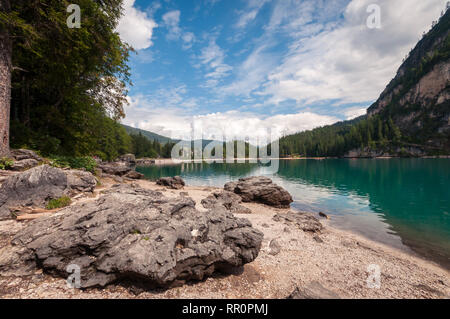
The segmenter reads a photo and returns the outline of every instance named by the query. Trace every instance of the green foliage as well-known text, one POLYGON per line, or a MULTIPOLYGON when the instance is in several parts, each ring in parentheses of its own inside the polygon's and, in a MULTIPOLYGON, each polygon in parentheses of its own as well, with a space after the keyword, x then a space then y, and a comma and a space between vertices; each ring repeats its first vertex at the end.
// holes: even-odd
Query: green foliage
POLYGON ((46 206, 46 209, 51 210, 59 208, 61 208, 69 206, 71 204, 71 200, 70 197, 66 196, 64 196, 59 198, 50 200, 46 206))
POLYGON ((94 173, 97 165, 96 161, 91 157, 88 156, 84 157, 80 157, 58 156, 53 156, 50 160, 50 165, 61 168, 83 169, 92 173, 94 173))
POLYGON ((324 157, 328 156, 335 157, 343 157, 348 151, 359 148, 368 147, 371 149, 377 149, 388 146, 388 142, 395 143, 399 142, 401 137, 400 131, 390 118, 385 124, 377 115, 376 117, 360 119, 352 122, 342 122, 331 126, 327 126, 285 137, 280 140, 280 156, 293 156, 295 153, 305 157, 324 157))
POLYGON ((4 157, 2 158, 0 158, 0 170, 5 170, 9 169, 13 166, 14 162, 14 160, 10 158, 4 157))
POLYGON ((125 115, 123 107, 126 103, 127 85, 130 84, 128 61, 129 55, 132 50, 127 44, 123 43, 115 30, 123 10, 121 0, 43 0, 39 1, 15 0, 11 2, 11 12, 0 13, 0 26, 7 28, 13 42, 13 64, 16 68, 12 75, 11 134, 11 147, 20 147, 25 146, 42 151, 44 155, 56 154, 66 156, 80 157, 88 155, 96 155, 110 161, 121 154, 129 152, 131 145, 130 139, 123 128, 116 122, 125 115), (81 5, 81 29, 69 29, 66 24, 67 15, 66 8, 71 3, 81 5))

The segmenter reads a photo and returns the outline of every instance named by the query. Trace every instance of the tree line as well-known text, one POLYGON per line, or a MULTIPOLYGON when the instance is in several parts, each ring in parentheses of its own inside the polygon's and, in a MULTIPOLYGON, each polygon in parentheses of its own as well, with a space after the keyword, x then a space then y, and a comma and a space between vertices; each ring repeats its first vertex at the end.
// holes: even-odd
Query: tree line
POLYGON ((121 40, 115 29, 123 12, 123 0, 42 0, 38 1, 22 0, 0 0, 0 157, 9 154, 9 144, 14 148, 25 147, 38 150, 43 154, 55 154, 67 156, 95 155, 105 159, 112 159, 131 150, 132 140, 118 121, 125 116, 124 105, 126 104, 127 86, 131 85, 128 61, 132 48, 121 40), (72 2, 82 7, 81 28, 69 28, 66 21, 68 16, 66 9, 72 2))
POLYGON ((363 117, 354 121, 341 122, 333 125, 327 126, 281 138, 279 142, 280 154, 282 156, 333 157, 342 157, 351 150, 361 148, 380 149, 400 142, 402 136, 400 130, 394 123, 390 117, 387 121, 382 121, 380 117, 375 116, 370 118, 363 117))

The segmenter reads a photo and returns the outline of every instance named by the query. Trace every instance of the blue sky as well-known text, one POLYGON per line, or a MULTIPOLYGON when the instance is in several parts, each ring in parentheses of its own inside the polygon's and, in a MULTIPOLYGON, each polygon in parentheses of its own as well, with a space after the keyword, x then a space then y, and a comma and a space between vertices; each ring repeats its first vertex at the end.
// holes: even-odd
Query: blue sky
POLYGON ((203 128, 202 138, 220 138, 223 134, 233 134, 240 137, 260 135, 270 129, 274 137, 332 123, 361 115, 379 95, 400 66, 403 58, 438 17, 445 6, 446 0, 199 0, 195 1, 181 0, 125 0, 125 14, 118 28, 122 38, 135 47, 138 53, 130 61, 133 85, 129 93, 130 105, 125 109, 127 115, 123 123, 172 137, 190 137, 192 124, 203 128), (380 9, 381 29, 369 29, 366 22, 371 13, 366 10, 370 4, 377 4, 380 9))

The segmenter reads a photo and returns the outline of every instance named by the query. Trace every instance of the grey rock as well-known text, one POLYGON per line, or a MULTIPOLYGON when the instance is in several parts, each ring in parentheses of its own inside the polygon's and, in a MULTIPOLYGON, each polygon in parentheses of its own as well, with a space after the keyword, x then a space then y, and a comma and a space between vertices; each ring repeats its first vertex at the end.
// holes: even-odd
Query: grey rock
POLYGON ((143 179, 145 177, 144 174, 142 174, 138 172, 134 171, 131 171, 127 173, 124 177, 125 177, 136 180, 141 179, 143 179))
POLYGON ((278 255, 281 251, 281 246, 277 240, 275 239, 274 239, 270 241, 269 246, 269 254, 274 256, 278 255))
POLYGON ((39 162, 43 161, 43 159, 33 151, 24 149, 17 149, 15 150, 11 150, 11 156, 17 161, 25 160, 27 159, 31 159, 35 160, 39 162))
POLYGON ((235 214, 252 214, 251 210, 244 206, 240 204, 242 201, 241 197, 233 193, 226 191, 216 191, 206 198, 201 201, 204 208, 211 209, 217 205, 225 207, 226 209, 235 214))
POLYGON ((285 214, 276 214, 273 218, 274 221, 287 223, 289 224, 293 224, 302 230, 306 232, 319 233, 323 228, 323 226, 317 218, 313 214, 307 213, 294 212, 290 212, 285 214))
POLYGON ((20 206, 32 206, 43 207, 49 200, 61 197, 66 195, 70 196, 79 192, 92 192, 96 186, 97 182, 94 176, 88 172, 73 170, 64 170, 46 165, 42 165, 11 176, 4 181, 0 187, 0 220, 11 218, 9 207, 20 206))
POLYGON ((30 158, 31 159, 26 159, 15 161, 11 168, 11 170, 16 171, 22 171, 35 167, 39 165, 39 163, 37 160, 30 158))
POLYGON ((102 163, 97 166, 102 170, 102 172, 106 174, 119 176, 123 176, 132 171, 133 169, 129 163, 127 162, 112 162, 108 163, 102 163))
POLYGON ((242 198, 243 202, 258 202, 278 208, 289 208, 291 203, 293 202, 291 195, 283 188, 273 183, 271 179, 266 177, 250 177, 241 179, 237 182, 232 182, 225 184, 224 189, 228 191, 231 191, 237 194, 242 198))
POLYGON ((313 281, 304 287, 297 287, 291 294, 287 299, 340 299, 340 296, 334 292, 324 287, 317 281, 313 281))
POLYGON ((172 189, 181 189, 185 186, 185 182, 184 181, 181 177, 177 176, 173 177, 167 177, 159 178, 156 182, 157 185, 165 186, 172 189))
POLYGON ((201 280, 217 271, 223 271, 241 266, 254 260, 260 251, 263 234, 254 228, 248 220, 236 218, 223 208, 215 208, 207 212, 201 212, 195 209, 195 202, 189 197, 168 198, 158 192, 142 189, 136 186, 122 184, 112 188, 95 201, 79 203, 64 209, 53 215, 36 220, 20 231, 12 240, 13 250, 6 256, 0 256, 0 271, 4 274, 25 273, 37 268, 43 268, 47 273, 67 278, 67 265, 75 264, 81 267, 81 288, 101 287, 117 281, 145 283, 148 288, 178 285, 193 280, 201 280))
POLYGON ((324 243, 324 242, 321 237, 320 237, 316 235, 316 236, 313 237, 314 240, 318 243, 324 243))

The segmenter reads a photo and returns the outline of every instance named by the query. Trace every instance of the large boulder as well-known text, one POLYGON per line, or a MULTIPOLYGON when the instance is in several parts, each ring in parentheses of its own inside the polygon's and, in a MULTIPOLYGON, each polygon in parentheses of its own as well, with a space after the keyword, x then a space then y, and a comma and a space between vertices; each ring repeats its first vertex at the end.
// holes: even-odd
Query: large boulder
POLYGON ((64 170, 46 165, 42 165, 11 176, 4 181, 0 187, 0 220, 7 219, 11 217, 9 208, 17 206, 32 206, 43 207, 49 200, 58 198, 66 195, 71 196, 79 192, 92 192, 96 186, 97 182, 94 176, 87 172, 75 170, 64 170))
POLYGON ((41 268, 51 274, 67 278, 67 268, 70 264, 79 266, 81 271, 81 288, 102 287, 118 280, 123 280, 129 283, 145 284, 149 288, 177 285, 192 280, 201 280, 216 271, 230 271, 230 268, 239 267, 254 260, 260 251, 263 235, 260 231, 254 229, 248 220, 236 218, 222 207, 206 212, 196 210, 194 201, 188 197, 167 198, 159 192, 143 189, 135 185, 116 185, 95 201, 76 204, 64 209, 53 215, 36 220, 18 233, 12 241, 13 251, 2 256, 0 249, 0 272, 7 275, 18 273, 25 273, 41 268))
POLYGON ((236 193, 242 198, 243 202, 258 202, 278 208, 289 208, 291 203, 293 202, 291 195, 283 188, 273 183, 271 179, 266 177, 250 177, 241 179, 237 182, 232 182, 225 184, 224 189, 236 193))
POLYGON ((240 204, 243 201, 239 195, 226 191, 215 191, 209 196, 201 201, 201 203, 205 208, 210 209, 214 208, 218 205, 224 207, 229 211, 235 214, 251 214, 251 210, 244 206, 240 204))
POLYGON ((177 176, 173 177, 167 177, 159 178, 156 182, 157 185, 165 186, 172 189, 181 189, 185 186, 185 182, 184 181, 181 177, 177 176))
POLYGON ((110 162, 108 163, 102 163, 98 165, 98 168, 102 170, 103 173, 110 175, 123 176, 134 170, 133 169, 129 162, 110 162))

